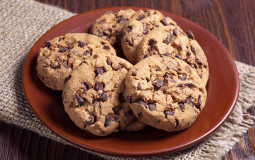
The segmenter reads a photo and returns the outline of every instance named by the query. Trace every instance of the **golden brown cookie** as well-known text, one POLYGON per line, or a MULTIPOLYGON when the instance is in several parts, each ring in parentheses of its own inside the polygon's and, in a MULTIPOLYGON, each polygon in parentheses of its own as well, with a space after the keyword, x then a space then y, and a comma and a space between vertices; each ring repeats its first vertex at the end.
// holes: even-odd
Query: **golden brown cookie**
POLYGON ((135 65, 129 72, 124 83, 126 87, 124 94, 124 96, 128 101, 131 109, 139 120, 149 125, 169 132, 182 130, 187 128, 194 122, 201 111, 204 107, 207 93, 205 87, 200 85, 201 80, 197 73, 186 63, 176 58, 171 58, 164 56, 157 56, 151 56, 142 60, 135 65))
POLYGON ((145 35, 146 35, 153 29, 157 27, 171 25, 176 26, 176 24, 170 17, 166 17, 160 12, 156 10, 150 10, 152 9, 148 10, 144 10, 146 11, 141 10, 137 11, 131 18, 129 21, 127 21, 123 28, 123 30, 121 36, 121 42, 124 53, 126 57, 130 62, 134 64, 136 61, 136 50, 141 41, 145 35))
POLYGON ((202 85, 206 86, 208 80, 209 74, 209 68, 208 64, 207 59, 204 52, 200 46, 195 39, 194 34, 190 31, 184 32, 180 27, 172 26, 163 26, 154 29, 144 37, 139 46, 137 50, 137 62, 149 56, 154 55, 168 55, 170 58, 175 57, 186 62, 194 69, 195 69, 198 74, 202 80, 201 83, 202 85))
POLYGON ((95 135, 101 136, 105 136, 117 131, 122 130, 128 125, 136 119, 132 111, 129 107, 126 100, 123 96, 124 86, 124 81, 129 70, 133 66, 129 62, 123 59, 116 56, 106 55, 93 55, 83 63, 72 71, 70 79, 66 83, 62 93, 64 107, 69 116, 74 123, 79 127, 90 132, 95 135))
POLYGON ((37 60, 37 69, 38 75, 41 80, 45 85, 54 90, 62 90, 65 82, 69 77, 73 69, 83 62, 92 55, 96 54, 117 55, 115 51, 108 41, 102 39, 96 36, 84 33, 70 33, 63 36, 57 37, 50 41, 46 42, 44 47, 40 49, 39 54, 37 60))

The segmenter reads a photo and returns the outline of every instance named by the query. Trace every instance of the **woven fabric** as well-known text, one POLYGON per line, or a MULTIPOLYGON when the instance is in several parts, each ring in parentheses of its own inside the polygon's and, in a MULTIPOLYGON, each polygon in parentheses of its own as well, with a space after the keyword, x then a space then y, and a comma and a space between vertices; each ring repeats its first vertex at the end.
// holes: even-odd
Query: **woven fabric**
MULTIPOLYGON (((30 49, 40 36, 57 23, 74 15, 74 14, 59 8, 53 7, 30 0, 0 0, 0 69, 0 120, 35 132, 41 135, 65 144, 72 145, 58 137, 46 128, 36 117, 30 108, 25 98, 22 87, 22 70, 25 59, 30 49)), ((219 159, 234 146, 239 139, 253 124, 253 118, 247 119, 243 118, 245 115, 248 108, 255 104, 255 68, 236 61, 236 63, 239 73, 241 84, 239 97, 234 110, 226 122, 214 133, 208 138, 195 146, 185 150, 171 154, 152 157, 148 157, 151 159, 219 159)), ((106 159, 123 159, 123 157, 114 157, 86 151, 97 155, 106 159)), ((125 158, 129 160, 133 158, 125 158)), ((142 160, 146 158, 138 158, 142 160)))

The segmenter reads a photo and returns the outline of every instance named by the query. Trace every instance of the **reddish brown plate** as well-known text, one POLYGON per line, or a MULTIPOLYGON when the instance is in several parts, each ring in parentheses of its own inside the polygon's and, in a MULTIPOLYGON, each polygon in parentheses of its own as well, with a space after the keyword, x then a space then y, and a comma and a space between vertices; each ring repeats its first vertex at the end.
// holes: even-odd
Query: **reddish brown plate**
POLYGON ((172 18, 185 30, 191 29, 197 40, 204 50, 207 56, 210 70, 209 72, 210 78, 207 86, 208 96, 205 107, 193 125, 189 128, 183 131, 175 133, 169 133, 150 128, 134 133, 118 133, 105 137, 97 137, 84 132, 74 125, 65 112, 61 100, 61 93, 52 90, 48 88, 38 79, 36 71, 36 60, 39 48, 44 46, 45 41, 50 40, 57 36, 72 32, 86 32, 94 20, 107 11, 116 11, 120 9, 131 8, 135 10, 144 9, 139 7, 115 7, 111 8, 105 8, 82 13, 68 19, 55 26, 45 33, 34 45, 28 55, 23 68, 23 85, 25 94, 32 109, 37 116, 42 122, 46 126, 57 135, 74 144, 82 148, 93 151, 106 154, 124 156, 146 156, 167 153, 175 151, 189 147, 199 142, 215 131, 227 118, 233 109, 238 96, 239 86, 239 81, 237 69, 231 56, 224 46, 209 32, 200 26, 182 17, 166 12, 162 11, 163 14, 172 18))

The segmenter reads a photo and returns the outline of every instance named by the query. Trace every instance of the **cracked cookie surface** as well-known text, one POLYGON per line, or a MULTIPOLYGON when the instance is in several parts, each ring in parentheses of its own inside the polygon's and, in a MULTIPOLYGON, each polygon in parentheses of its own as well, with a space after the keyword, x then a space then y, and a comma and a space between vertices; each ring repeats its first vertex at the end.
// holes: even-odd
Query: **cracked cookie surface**
POLYGON ((209 74, 209 68, 208 64, 207 59, 204 52, 200 46, 195 39, 194 34, 190 31, 184 32, 181 28, 174 26, 164 26, 156 28, 146 35, 141 42, 137 50, 137 61, 141 60, 152 55, 169 55, 169 57, 175 57, 180 59, 184 61, 189 64, 193 68, 194 68, 202 80, 202 85, 206 86, 208 80, 209 74))
POLYGON ((149 125, 169 132, 182 130, 188 128, 195 120, 204 107, 207 93, 205 88, 199 84, 201 80, 197 73, 186 63, 176 58, 171 58, 164 56, 154 55, 156 56, 151 56, 137 63, 129 72, 126 78, 125 83, 126 89, 123 96, 128 100, 130 107, 139 120, 149 125))
POLYGON ((37 58, 37 69, 38 75, 41 80, 45 85, 54 90, 62 90, 65 82, 69 77, 71 71, 88 58, 92 55, 97 54, 101 54, 116 55, 115 51, 108 41, 102 39, 96 36, 84 33, 70 33, 63 36, 57 37, 49 41, 45 42, 45 46, 39 50, 39 54, 37 58))
POLYGON ((82 129, 90 132, 95 135, 101 136, 105 136, 123 129, 135 120, 135 117, 132 111, 129 107, 126 100, 123 95, 124 87, 124 80, 129 70, 133 65, 127 61, 123 59, 116 56, 100 55, 93 55, 83 63, 75 69, 73 71, 70 78, 66 83, 62 94, 64 107, 69 116, 74 123, 82 129))
POLYGON ((116 13, 111 11, 107 12, 97 19, 93 24, 91 28, 90 33, 97 36, 102 38, 108 41, 113 45, 117 42, 119 34, 123 27, 126 21, 128 21, 135 12, 135 11, 131 9, 128 9, 124 10, 120 10, 117 12, 116 13))
POLYGON ((133 15, 129 21, 127 21, 123 28, 121 36, 121 43, 124 53, 126 57, 130 62, 134 64, 136 61, 136 50, 141 41, 145 35, 146 35, 153 29, 157 27, 171 25, 176 26, 176 24, 170 17, 166 17, 160 12, 156 10, 148 10, 142 11, 144 10, 139 10, 133 15))

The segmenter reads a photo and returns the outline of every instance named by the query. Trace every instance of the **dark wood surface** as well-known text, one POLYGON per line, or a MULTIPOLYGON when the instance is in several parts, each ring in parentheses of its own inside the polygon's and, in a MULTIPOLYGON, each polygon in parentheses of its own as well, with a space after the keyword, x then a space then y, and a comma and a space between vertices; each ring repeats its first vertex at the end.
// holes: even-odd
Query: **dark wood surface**
MULTIPOLYGON (((172 12, 187 18, 199 24, 215 35, 226 47, 235 59, 244 63, 255 66, 255 0, 82 0, 37 0, 47 4, 50 4, 64 8, 70 11, 78 13, 98 8, 114 6, 138 6, 152 8, 172 12)), ((37 134, 0 121, 0 160, 5 159, 40 159, 58 159, 101 159, 101 158, 87 153, 78 149, 58 143, 47 138, 42 137, 37 134)), ((244 136, 240 139, 239 143, 234 146, 232 150, 225 155, 222 159, 237 159, 255 159, 255 143, 254 139, 255 133, 255 125, 252 126, 244 136)), ((248 111, 253 115, 255 115, 255 105, 248 111)))

